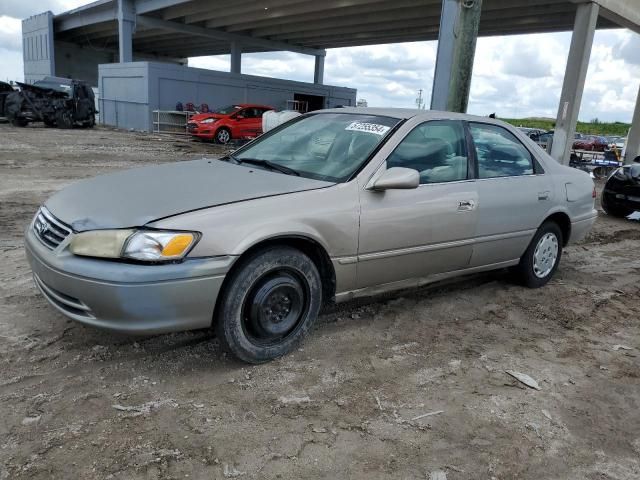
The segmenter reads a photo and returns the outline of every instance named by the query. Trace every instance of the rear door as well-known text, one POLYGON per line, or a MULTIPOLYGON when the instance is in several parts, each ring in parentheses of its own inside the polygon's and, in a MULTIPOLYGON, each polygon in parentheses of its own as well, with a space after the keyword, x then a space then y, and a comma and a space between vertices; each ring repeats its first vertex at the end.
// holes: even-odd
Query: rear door
POLYGON ((553 188, 539 163, 519 139, 507 129, 497 125, 474 122, 468 124, 470 134, 473 141, 477 172, 478 216, 475 245, 470 266, 488 265, 518 259, 525 251, 533 235, 544 219, 553 199, 553 188))

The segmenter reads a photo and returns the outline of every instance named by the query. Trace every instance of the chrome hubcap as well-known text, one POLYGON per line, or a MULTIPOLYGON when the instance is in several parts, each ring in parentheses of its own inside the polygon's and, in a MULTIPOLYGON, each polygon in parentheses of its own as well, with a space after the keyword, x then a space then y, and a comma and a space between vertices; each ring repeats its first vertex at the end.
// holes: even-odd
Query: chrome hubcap
POLYGON ((539 240, 534 252, 533 265, 534 274, 539 278, 545 278, 552 270, 556 263, 559 249, 558 240, 555 234, 549 232, 542 236, 539 240))

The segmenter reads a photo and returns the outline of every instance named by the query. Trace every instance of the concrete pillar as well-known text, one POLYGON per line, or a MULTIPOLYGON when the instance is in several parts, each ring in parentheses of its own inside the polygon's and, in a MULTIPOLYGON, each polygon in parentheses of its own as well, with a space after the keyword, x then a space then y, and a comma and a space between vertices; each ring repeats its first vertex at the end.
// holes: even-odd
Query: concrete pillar
POLYGON ((118 0, 118 15, 119 49, 119 63, 132 62, 133 60, 133 34, 135 30, 136 18, 134 0, 118 0))
POLYGON ((640 155, 640 88, 639 91, 632 121, 632 125, 628 135, 624 160, 626 164, 631 164, 636 157, 640 155))
POLYGON ((431 109, 465 113, 467 109, 478 30, 482 6, 482 0, 443 0, 440 23, 437 55, 431 101, 431 109))
POLYGON ((578 5, 563 84, 553 140, 550 153, 558 162, 568 165, 570 153, 573 142, 590 57, 599 10, 599 5, 595 3, 584 3, 578 5))
POLYGON ((231 42, 231 54, 230 69, 231 73, 235 73, 240 74, 241 72, 241 67, 242 47, 239 42, 231 42))
POLYGON ((325 58, 326 54, 322 55, 315 55, 314 82, 316 84, 323 84, 324 80, 324 68, 325 58))

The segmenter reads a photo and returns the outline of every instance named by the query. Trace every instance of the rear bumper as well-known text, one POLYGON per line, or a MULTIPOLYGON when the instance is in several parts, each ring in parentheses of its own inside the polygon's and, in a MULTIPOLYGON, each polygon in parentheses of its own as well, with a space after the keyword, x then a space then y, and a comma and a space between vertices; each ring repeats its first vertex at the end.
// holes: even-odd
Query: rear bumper
POLYGON ((624 193, 606 189, 603 193, 602 199, 606 204, 614 207, 617 206, 624 208, 629 208, 637 210, 640 210, 640 188, 633 189, 629 188, 627 192, 624 193))
POLYGON ((69 318, 87 325, 124 333, 144 335, 203 328, 211 326, 216 300, 225 276, 233 260, 229 257, 187 260, 180 264, 154 265, 129 264, 74 256, 66 251, 58 252, 49 250, 28 230, 25 237, 25 250, 37 287, 52 306, 69 318))
POLYGON ((598 215, 596 210, 593 210, 590 215, 576 220, 571 223, 571 231, 569 241, 568 243, 575 243, 583 240, 586 236, 591 230, 596 220, 598 215))

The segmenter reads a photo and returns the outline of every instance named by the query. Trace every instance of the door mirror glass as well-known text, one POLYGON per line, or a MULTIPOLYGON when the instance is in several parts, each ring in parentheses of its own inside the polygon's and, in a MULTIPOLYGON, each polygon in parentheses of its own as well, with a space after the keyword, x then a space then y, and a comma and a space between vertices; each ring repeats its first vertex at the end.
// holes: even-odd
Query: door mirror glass
POLYGON ((402 189, 414 189, 418 187, 420 183, 420 176, 418 171, 413 169, 401 167, 393 167, 386 170, 373 184, 371 188, 375 190, 402 189))

